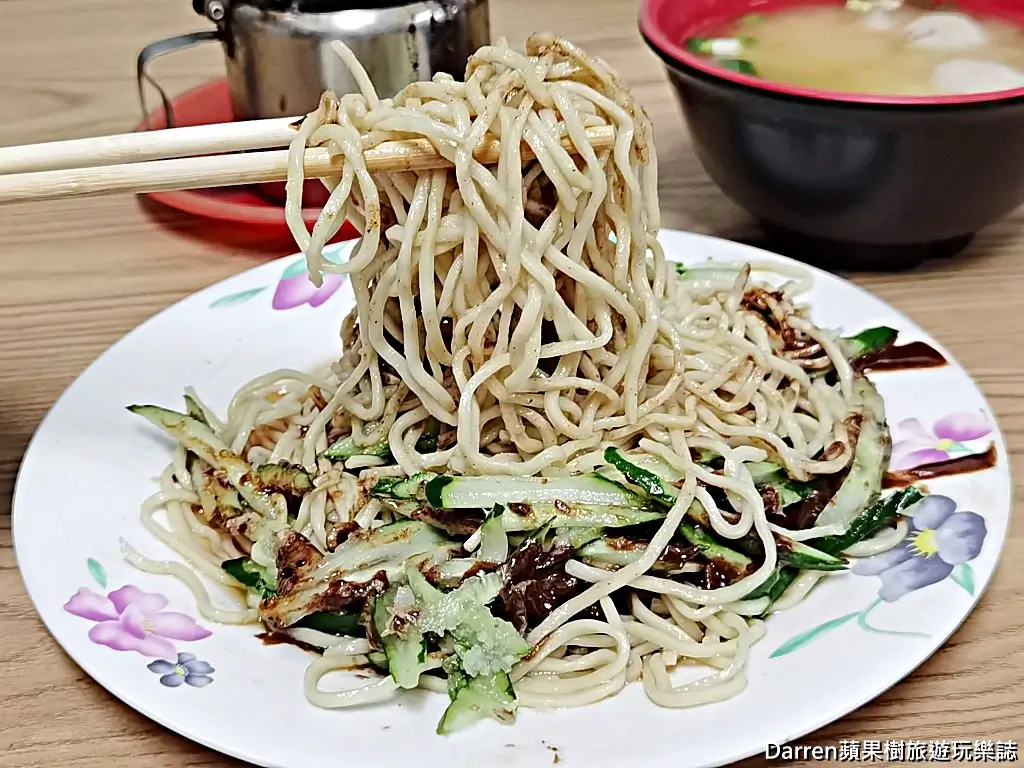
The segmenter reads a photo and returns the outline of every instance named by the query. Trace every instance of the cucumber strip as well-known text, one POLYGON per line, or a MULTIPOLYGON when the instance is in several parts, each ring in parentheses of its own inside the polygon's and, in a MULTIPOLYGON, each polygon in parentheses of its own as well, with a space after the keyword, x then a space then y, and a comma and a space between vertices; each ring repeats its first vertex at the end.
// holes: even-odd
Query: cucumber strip
POLYGON ((371 665, 384 672, 389 672, 387 657, 385 653, 381 651, 370 651, 367 655, 367 659, 371 665))
POLYGON ((848 360, 852 362, 866 354, 879 351, 895 343, 899 331, 889 327, 881 326, 866 329, 853 336, 843 338, 839 340, 839 346, 848 360))
POLYGON ((616 448, 609 447, 604 450, 604 459, 622 473, 629 482, 642 489, 651 497, 669 506, 673 505, 678 494, 674 488, 670 491, 671 486, 656 474, 640 467, 627 460, 616 448))
POLYGON ((200 504, 207 520, 213 520, 215 514, 219 514, 224 522, 241 514, 245 507, 235 489, 221 483, 209 469, 209 465, 191 453, 187 453, 186 465, 189 470, 194 490, 199 498, 200 504))
POLYGON ((760 489, 771 487, 778 493, 781 509, 804 500, 812 494, 819 484, 813 481, 803 482, 792 480, 781 466, 772 462, 748 462, 744 465, 750 473, 755 485, 760 489))
POLYGON ((291 626, 309 613, 307 606, 314 602, 316 598, 331 588, 331 584, 339 579, 354 583, 362 583, 371 579, 380 571, 384 571, 389 583, 402 582, 406 573, 406 562, 411 558, 421 559, 425 568, 447 560, 462 546, 446 538, 442 533, 423 522, 412 520, 401 520, 370 531, 358 531, 352 534, 331 553, 326 554, 317 567, 317 574, 330 573, 330 578, 312 578, 299 584, 294 591, 276 597, 261 609, 265 622, 281 627, 291 626))
POLYGON ((508 538, 503 526, 502 515, 505 510, 498 505, 484 522, 479 530, 480 536, 480 543, 476 555, 479 560, 488 562, 503 563, 507 559, 509 552, 508 538))
MULTIPOLYGON (((855 519, 845 534, 814 540, 817 551, 837 556, 854 544, 869 538, 885 526, 893 522, 899 515, 925 498, 925 494, 915 487, 909 487, 894 492, 879 501, 855 519)), ((750 593, 743 599, 752 599, 767 594, 770 598, 770 603, 765 615, 771 611, 771 607, 784 593, 799 574, 799 570, 792 567, 785 567, 776 570, 771 579, 771 585, 766 591, 763 585, 750 593)))
POLYGON ((218 495, 215 489, 217 481, 212 475, 203 471, 204 463, 191 453, 186 456, 186 467, 189 472, 193 488, 198 498, 204 514, 207 519, 211 519, 214 514, 218 509, 219 505, 218 495))
MULTIPOLYGON (((894 492, 878 501, 853 520, 844 534, 814 540, 816 550, 834 556, 839 555, 851 546, 872 536, 885 526, 892 523, 899 515, 915 505, 925 498, 925 494, 915 487, 909 487, 894 492)), ((774 582, 767 593, 770 599, 770 604, 764 615, 770 612, 772 606, 785 592, 800 572, 790 566, 776 570, 774 582)), ((766 593, 758 588, 744 599, 762 596, 766 593)))
POLYGON ((507 533, 533 530, 549 522, 553 528, 614 528, 625 527, 663 518, 665 513, 656 509, 597 505, 572 505, 559 502, 551 504, 513 504, 502 513, 501 518, 502 526, 507 533))
POLYGON ((460 659, 464 670, 470 675, 491 675, 497 672, 506 672, 532 649, 530 644, 519 635, 512 624, 493 615, 487 605, 496 598, 504 583, 504 575, 496 573, 472 576, 455 590, 445 593, 433 587, 416 567, 411 566, 406 570, 409 584, 417 599, 420 611, 415 623, 420 631, 440 636, 450 632, 460 653, 460 659))
POLYGON ((465 578, 468 573, 479 566, 480 560, 476 558, 454 558, 438 565, 429 571, 430 580, 436 585, 444 589, 455 589, 465 578))
POLYGON ((363 634, 360 614, 324 612, 317 612, 304 617, 293 625, 294 627, 305 628, 341 637, 363 634))
POLYGON ((229 575, 241 584, 264 598, 269 598, 276 594, 276 582, 268 570, 257 564, 248 557, 240 557, 222 562, 221 567, 229 575))
MULTIPOLYGON (((609 447, 605 450, 604 459, 614 467, 632 484, 642 489, 653 499, 671 508, 677 496, 677 490, 671 483, 661 476, 632 462, 620 453, 617 449, 609 447)), ((757 487, 772 486, 779 493, 781 507, 785 507, 806 499, 815 488, 814 483, 802 483, 791 480, 780 466, 771 462, 750 462, 745 464, 757 487)))
POLYGON ((795 580, 799 576, 800 572, 798 569, 785 567, 786 568, 776 569, 774 582, 768 592, 769 604, 761 616, 767 616, 772 610, 776 602, 780 599, 795 580))
POLYGON ((381 478, 370 490, 371 495, 384 498, 404 500, 413 500, 422 498, 424 487, 429 480, 437 477, 436 473, 428 472, 424 472, 408 477, 391 477, 381 478))
POLYGON ((780 564, 802 570, 832 571, 845 570, 848 566, 843 560, 829 553, 824 552, 798 541, 784 541, 779 545, 778 556, 780 564))
MULTIPOLYGON (((656 455, 642 453, 629 456, 626 460, 634 466, 654 474, 663 482, 665 490, 672 494, 676 487, 675 483, 684 479, 685 473, 680 471, 656 455)), ((718 453, 704 448, 700 449, 690 449, 693 460, 697 465, 710 469, 712 464, 722 457, 718 453)))
POLYGON ((495 505, 524 504, 539 504, 560 502, 571 505, 582 505, 642 508, 647 506, 643 498, 615 482, 596 473, 564 478, 493 476, 463 477, 442 476, 434 477, 425 484, 424 495, 427 502, 438 508, 492 509, 495 505))
MULTIPOLYGON (((460 680, 455 690, 454 698, 444 713, 437 727, 437 734, 447 735, 460 730, 484 718, 491 717, 504 723, 514 723, 517 704, 513 687, 507 672, 501 671, 486 675, 481 675, 470 678, 464 682, 460 680)), ((449 687, 451 694, 452 686, 450 682, 449 687)))
POLYGON ((234 511, 231 516, 235 516, 241 511, 251 506, 240 495, 237 489, 233 487, 227 487, 223 492, 220 498, 220 502, 222 506, 234 511))
POLYGON ((813 486, 809 483, 787 482, 776 485, 768 484, 760 487, 772 487, 778 492, 779 496, 780 508, 784 509, 789 506, 804 500, 810 495, 813 490, 813 486))
POLYGON ((550 521, 552 528, 620 528, 666 517, 665 513, 654 509, 637 509, 633 507, 612 507, 585 505, 575 506, 566 504, 556 503, 554 504, 532 504, 514 505, 502 513, 502 525, 509 534, 522 530, 531 530, 539 527, 550 521))
POLYGON ((755 484, 769 483, 780 480, 786 477, 785 473, 781 466, 775 463, 767 461, 760 462, 745 462, 744 466, 750 474, 755 484))
POLYGON ((859 375, 854 378, 854 392, 863 402, 863 417, 849 472, 840 487, 816 520, 815 526, 838 526, 845 532, 857 516, 871 505, 879 497, 884 471, 888 464, 891 451, 891 439, 885 420, 884 404, 873 384, 865 376, 859 375))
POLYGON ((556 540, 571 547, 574 550, 578 550, 590 543, 600 539, 602 536, 602 528, 598 527, 569 527, 558 531, 556 535, 556 540))
MULTIPOLYGON (((608 539, 602 537, 588 543, 577 550, 577 556, 585 562, 596 565, 609 565, 621 567, 631 564, 641 559, 646 550, 646 543, 637 541, 635 547, 614 546, 608 539)), ((663 558, 659 558, 652 566, 650 570, 654 572, 666 573, 678 568, 677 564, 667 561, 663 558)))
POLYGON ((457 655, 453 653, 442 658, 442 669, 447 674, 448 690, 448 694, 451 701, 455 700, 459 692, 468 685, 469 679, 462 667, 457 655))
POLYGON ((718 458, 721 456, 716 452, 705 448, 700 449, 691 449, 696 455, 696 463, 703 465, 709 465, 718 458))
POLYGON ((298 497, 302 497, 314 490, 314 484, 308 473, 301 466, 282 464, 266 464, 258 466, 255 471, 261 483, 272 490, 298 497))
POLYGON ((766 596, 770 596, 771 592, 780 578, 781 570, 777 567, 762 584, 755 588, 741 599, 745 600, 751 600, 766 596))
POLYGON ((679 527, 680 534, 692 545, 700 549, 703 555, 708 558, 721 561, 739 573, 744 573, 753 567, 753 561, 744 554, 729 548, 719 543, 714 539, 703 529, 688 523, 682 523, 679 527))
MULTIPOLYGON (((627 527, 663 518, 665 513, 656 509, 639 509, 625 507, 570 505, 558 502, 551 504, 512 504, 499 515, 501 526, 507 536, 535 530, 548 523, 554 528, 563 529, 567 532, 573 529, 583 529, 581 543, 595 539, 594 529, 627 527)), ((428 505, 402 500, 392 500, 391 504, 400 515, 418 520, 455 535, 468 535, 472 530, 464 530, 463 526, 483 525, 480 519, 467 513, 466 519, 454 521, 447 519, 437 510, 428 505)))
POLYGON ((347 436, 336 441, 320 454, 320 458, 325 458, 332 461, 342 461, 357 456, 371 456, 388 459, 391 455, 388 439, 384 439, 375 444, 367 445, 357 445, 351 436, 347 436))
POLYGON ((352 534, 330 554, 326 555, 321 567, 328 567, 332 573, 350 574, 361 571, 383 568, 388 571, 389 580, 393 580, 390 568, 401 569, 408 558, 429 553, 439 560, 447 560, 450 553, 460 546, 426 523, 415 520, 403 519, 370 531, 358 531, 352 534))
POLYGON ((694 266, 676 265, 676 270, 680 278, 679 284, 681 288, 689 288, 693 293, 703 294, 723 292, 731 290, 734 286, 739 275, 739 270, 714 266, 709 263, 704 265, 694 266))
POLYGON ((838 555, 853 545, 869 538, 887 525, 892 523, 899 515, 925 498, 925 494, 915 487, 911 486, 892 493, 877 502, 854 519, 845 533, 841 535, 814 540, 816 548, 824 552, 838 555))
POLYGON ((620 567, 631 564, 641 558, 644 552, 644 548, 630 549, 624 549, 611 546, 605 538, 599 538, 578 549, 576 555, 588 564, 609 565, 620 567))
POLYGON ((403 589, 409 594, 409 587, 390 588, 374 599, 372 613, 374 627, 381 640, 391 676, 399 687, 409 689, 417 687, 426 657, 426 640, 410 617, 393 615, 399 590, 403 589))
POLYGON ((437 452, 439 433, 439 423, 431 417, 428 421, 423 431, 415 444, 415 449, 419 454, 437 452))
MULTIPOLYGON (((847 569, 846 562, 833 554, 821 551, 802 542, 791 540, 778 534, 774 534, 777 547, 778 562, 780 566, 789 566, 802 570, 838 571, 847 569)), ((732 545, 758 562, 764 559, 764 550, 760 537, 753 531, 743 537, 730 541, 732 545)))
POLYGON ((186 414, 200 422, 205 426, 210 427, 210 424, 204 409, 197 399, 186 393, 184 396, 184 400, 186 408, 186 414))
POLYGON ((226 480, 237 489, 242 498, 257 512, 265 516, 287 519, 287 508, 284 498, 279 495, 270 493, 260 484, 253 482, 254 472, 250 464, 228 448, 208 426, 189 416, 154 405, 130 405, 128 410, 145 418, 168 433, 187 449, 224 474, 226 480))

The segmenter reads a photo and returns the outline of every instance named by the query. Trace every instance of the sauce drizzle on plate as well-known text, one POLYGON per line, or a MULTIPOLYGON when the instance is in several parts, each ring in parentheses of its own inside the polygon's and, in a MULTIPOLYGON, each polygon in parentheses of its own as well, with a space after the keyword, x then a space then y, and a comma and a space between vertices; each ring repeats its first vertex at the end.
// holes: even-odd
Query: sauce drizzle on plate
POLYGON ((948 362, 940 352, 924 342, 916 341, 901 345, 892 344, 876 351, 868 352, 856 360, 853 367, 861 373, 931 368, 945 366, 948 362))
POLYGON ((979 453, 949 459, 902 470, 887 472, 883 479, 883 488, 901 488, 929 479, 948 476, 971 473, 993 468, 997 463, 997 453, 994 445, 990 445, 986 451, 979 453))

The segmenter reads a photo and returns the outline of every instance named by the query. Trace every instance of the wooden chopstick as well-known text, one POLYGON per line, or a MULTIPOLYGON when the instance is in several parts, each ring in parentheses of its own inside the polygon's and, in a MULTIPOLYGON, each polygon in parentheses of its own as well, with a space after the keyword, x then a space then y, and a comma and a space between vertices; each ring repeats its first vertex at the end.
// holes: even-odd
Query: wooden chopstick
MULTIPOLYGON (((288 151, 282 150, 198 157, 186 157, 121 164, 0 175, 0 204, 121 193, 147 193, 282 181, 286 179, 288 151)), ((365 152, 367 168, 372 172, 392 172, 451 167, 426 139, 387 142, 365 152)), ((304 172, 307 178, 325 177, 340 174, 344 163, 342 155, 332 155, 324 148, 310 148, 305 151, 304 172)), ((587 129, 588 139, 596 150, 610 149, 614 143, 614 129, 610 126, 587 129)), ((501 142, 492 140, 482 144, 473 155, 482 164, 495 164, 500 156, 501 142)), ((534 156, 525 141, 520 149, 525 160, 534 156)), ((574 145, 567 137, 561 141, 567 151, 574 152, 574 145)))
POLYGON ((0 148, 0 174, 24 173, 99 166, 261 149, 286 147, 294 136, 302 117, 245 121, 167 129, 0 148))

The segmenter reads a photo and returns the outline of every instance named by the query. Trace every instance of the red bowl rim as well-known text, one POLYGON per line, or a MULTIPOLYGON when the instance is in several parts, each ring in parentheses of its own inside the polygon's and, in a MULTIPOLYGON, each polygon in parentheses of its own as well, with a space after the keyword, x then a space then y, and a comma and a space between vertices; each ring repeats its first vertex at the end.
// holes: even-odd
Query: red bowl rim
POLYGON ((715 78, 760 90, 787 96, 844 103, 868 105, 915 106, 948 106, 1003 102, 1024 97, 1024 87, 1007 90, 980 93, 934 96, 901 96, 849 93, 799 87, 747 75, 717 66, 708 60, 687 51, 682 42, 672 39, 659 23, 659 14, 672 4, 679 4, 682 0, 642 0, 639 17, 640 30, 648 43, 660 53, 676 62, 715 78))

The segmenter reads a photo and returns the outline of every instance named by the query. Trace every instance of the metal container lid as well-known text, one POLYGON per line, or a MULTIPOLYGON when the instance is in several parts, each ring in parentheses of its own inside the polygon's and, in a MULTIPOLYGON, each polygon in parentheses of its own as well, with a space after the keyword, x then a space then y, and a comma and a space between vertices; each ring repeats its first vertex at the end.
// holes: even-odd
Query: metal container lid
POLYGON ((247 5, 267 12, 327 13, 348 10, 369 10, 394 7, 410 4, 416 0, 192 0, 193 9, 198 13, 218 22, 225 16, 232 5, 247 5))

